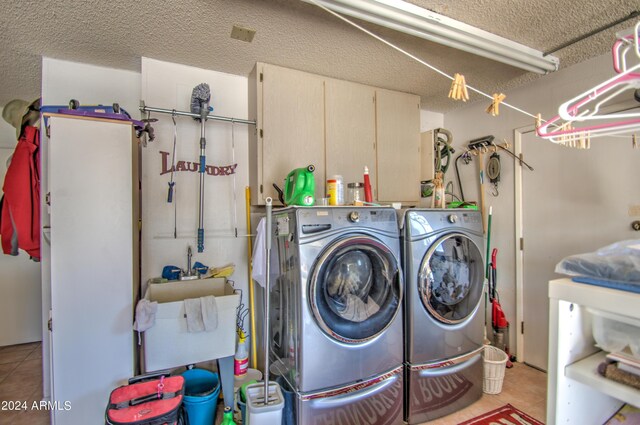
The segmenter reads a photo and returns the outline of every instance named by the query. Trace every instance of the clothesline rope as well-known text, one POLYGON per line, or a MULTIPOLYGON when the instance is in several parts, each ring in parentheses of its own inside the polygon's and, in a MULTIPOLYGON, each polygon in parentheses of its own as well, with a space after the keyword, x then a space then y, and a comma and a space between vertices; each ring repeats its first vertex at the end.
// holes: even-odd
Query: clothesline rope
MULTIPOLYGON (((453 81, 454 77, 441 70, 421 59, 399 47, 379 36, 350 20, 340 14, 329 9, 313 0, 308 0, 317 6, 347 23, 394 49, 423 65, 437 73, 453 81)), ((501 104, 523 114, 535 119, 536 115, 532 114, 506 102, 502 101, 501 104)), ((493 101, 495 97, 484 92, 469 85, 466 85, 467 88, 493 101)))

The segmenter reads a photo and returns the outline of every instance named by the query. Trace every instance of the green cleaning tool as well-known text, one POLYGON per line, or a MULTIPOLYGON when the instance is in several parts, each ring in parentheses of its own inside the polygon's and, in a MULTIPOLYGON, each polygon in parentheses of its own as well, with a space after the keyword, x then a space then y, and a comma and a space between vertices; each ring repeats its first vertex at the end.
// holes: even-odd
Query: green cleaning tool
POLYGON ((315 204, 315 181, 313 173, 315 170, 315 165, 310 165, 303 168, 297 168, 291 171, 286 177, 284 187, 284 201, 285 205, 312 206, 315 204))

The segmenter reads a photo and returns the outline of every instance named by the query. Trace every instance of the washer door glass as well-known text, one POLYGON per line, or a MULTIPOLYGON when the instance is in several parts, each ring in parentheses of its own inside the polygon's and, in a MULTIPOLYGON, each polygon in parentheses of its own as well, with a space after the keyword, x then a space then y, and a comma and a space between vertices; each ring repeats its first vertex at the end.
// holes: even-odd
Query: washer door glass
POLYGON ((474 242, 466 236, 460 233, 452 233, 437 240, 429 249, 422 262, 419 278, 419 291, 423 304, 434 318, 444 323, 452 324, 462 322, 474 313, 481 301, 484 276, 484 266, 481 252, 474 242))
POLYGON ((401 286, 397 261, 390 249, 374 238, 365 236, 352 236, 339 240, 328 247, 318 259, 311 274, 310 287, 310 300, 313 313, 318 324, 327 335, 344 342, 359 343, 372 339, 385 330, 393 320, 401 305, 401 286))

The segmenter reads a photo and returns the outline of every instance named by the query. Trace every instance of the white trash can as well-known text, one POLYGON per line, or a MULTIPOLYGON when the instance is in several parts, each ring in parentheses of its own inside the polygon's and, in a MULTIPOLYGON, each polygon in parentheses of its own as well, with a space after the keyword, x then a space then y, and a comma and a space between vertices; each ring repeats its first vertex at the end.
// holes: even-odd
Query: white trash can
POLYGON ((483 387, 483 392, 489 394, 498 394, 501 392, 503 383, 508 355, 503 351, 493 346, 485 345, 483 353, 484 374, 483 387))

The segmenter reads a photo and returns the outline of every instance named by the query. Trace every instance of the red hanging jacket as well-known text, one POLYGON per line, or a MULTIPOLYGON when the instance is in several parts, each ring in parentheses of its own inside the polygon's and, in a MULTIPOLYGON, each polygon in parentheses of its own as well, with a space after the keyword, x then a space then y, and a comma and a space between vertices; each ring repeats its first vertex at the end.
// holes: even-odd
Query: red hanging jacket
POLYGON ((39 131, 37 127, 26 126, 17 144, 5 177, 3 188, 4 194, 2 205, 0 228, 1 241, 3 252, 10 255, 18 255, 18 249, 22 249, 35 259, 40 260, 40 176, 39 153, 39 131))

